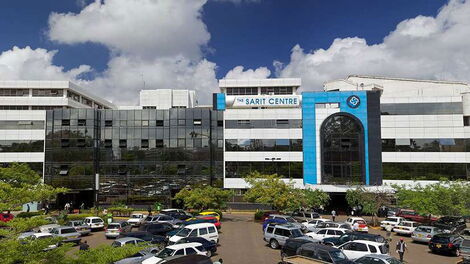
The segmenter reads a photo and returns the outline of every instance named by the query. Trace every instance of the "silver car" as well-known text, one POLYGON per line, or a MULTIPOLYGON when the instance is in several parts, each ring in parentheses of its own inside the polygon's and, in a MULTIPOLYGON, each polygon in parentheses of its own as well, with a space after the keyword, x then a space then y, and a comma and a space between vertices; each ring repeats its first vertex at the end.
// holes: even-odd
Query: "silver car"
POLYGON ((112 246, 115 247, 122 247, 126 245, 142 245, 148 243, 143 240, 138 238, 130 237, 122 237, 124 238, 119 238, 113 241, 112 246))
POLYGON ((66 226, 72 227, 83 236, 89 235, 91 232, 91 228, 87 225, 85 224, 83 220, 75 220, 67 222, 66 226))
POLYGON ((444 233, 444 231, 433 226, 419 226, 412 232, 411 237, 414 242, 428 243, 435 234, 440 233, 444 233))
POLYGON ((304 236, 300 228, 294 225, 290 224, 283 224, 273 225, 271 224, 266 227, 264 234, 264 240, 269 244, 271 248, 276 249, 285 244, 286 240, 290 238, 305 237, 309 239, 309 237, 304 236))
POLYGON ((81 236, 75 229, 75 228, 67 226, 61 226, 59 227, 53 228, 50 233, 55 237, 59 237, 63 238, 62 242, 65 243, 74 243, 78 245, 79 244, 81 240, 80 236, 81 236))
POLYGON ((118 261, 113 264, 139 264, 146 259, 151 257, 158 253, 161 249, 157 248, 147 248, 149 249, 145 249, 131 256, 124 259, 118 261))
POLYGON ((174 226, 175 227, 180 225, 183 221, 172 217, 167 215, 161 214, 156 214, 158 215, 147 216, 145 219, 144 223, 168 223, 174 226))
POLYGON ((124 222, 115 222, 111 223, 106 227, 105 232, 105 237, 108 238, 115 238, 119 236, 119 235, 123 233, 130 232, 132 228, 132 226, 126 221, 122 221, 124 222))

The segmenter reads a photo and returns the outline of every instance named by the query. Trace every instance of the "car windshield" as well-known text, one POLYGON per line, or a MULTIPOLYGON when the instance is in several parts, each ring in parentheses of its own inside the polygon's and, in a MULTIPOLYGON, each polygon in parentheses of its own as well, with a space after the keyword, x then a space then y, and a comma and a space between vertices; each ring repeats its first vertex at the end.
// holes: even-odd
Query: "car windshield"
POLYGON ((450 241, 449 237, 435 236, 433 236, 431 240, 432 242, 436 243, 440 243, 445 244, 449 242, 450 241))
POLYGON ((151 221, 153 217, 149 216, 144 219, 147 221, 151 221))
POLYGON ((104 222, 100 219, 92 219, 91 223, 92 222, 93 223, 97 223, 104 222))
POLYGON ((385 221, 396 222, 397 222, 397 219, 395 218, 386 218, 385 221))
POLYGON ((140 215, 131 215, 131 218, 140 218, 140 215))
POLYGON ((433 230, 429 227, 424 227, 420 226, 422 227, 417 227, 415 231, 429 233, 433 232, 431 231, 433 230))
POLYGON ((342 251, 338 250, 339 251, 331 251, 330 254, 333 260, 335 261, 339 261, 347 259, 347 258, 342 251))
POLYGON ((108 229, 119 229, 120 228, 119 224, 109 224, 108 227, 108 229))
POLYGON ((298 229, 292 229, 291 232, 291 237, 296 238, 294 237, 299 237, 303 236, 303 233, 298 229))
POLYGON ((74 233, 77 231, 73 228, 63 228, 61 232, 63 234, 74 233))
POLYGON ((175 234, 176 235, 182 237, 187 237, 191 231, 191 229, 185 228, 182 229, 175 234))
POLYGON ((166 257, 172 256, 172 254, 176 251, 174 250, 169 248, 165 248, 159 252, 156 256, 159 258, 168 258, 166 257))
POLYGON ((75 223, 75 226, 79 226, 84 225, 84 224, 83 220, 81 220, 73 222, 75 223))

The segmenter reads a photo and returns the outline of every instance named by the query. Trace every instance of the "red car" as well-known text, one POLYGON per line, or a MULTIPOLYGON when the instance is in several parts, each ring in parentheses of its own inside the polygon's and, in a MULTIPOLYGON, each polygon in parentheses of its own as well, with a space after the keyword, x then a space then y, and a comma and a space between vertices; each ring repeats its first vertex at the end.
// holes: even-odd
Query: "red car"
POLYGON ((400 209, 396 215, 397 216, 402 217, 408 220, 415 221, 421 223, 427 223, 436 221, 438 219, 435 217, 429 217, 418 214, 416 211, 407 209, 400 209))
POLYGON ((14 215, 10 213, 3 213, 1 214, 0 215, 0 221, 3 222, 7 222, 11 221, 14 217, 14 215))
POLYGON ((197 219, 201 219, 210 220, 207 222, 212 223, 213 223, 217 229, 220 229, 221 228, 221 224, 219 220, 216 217, 212 216, 196 216, 197 219))

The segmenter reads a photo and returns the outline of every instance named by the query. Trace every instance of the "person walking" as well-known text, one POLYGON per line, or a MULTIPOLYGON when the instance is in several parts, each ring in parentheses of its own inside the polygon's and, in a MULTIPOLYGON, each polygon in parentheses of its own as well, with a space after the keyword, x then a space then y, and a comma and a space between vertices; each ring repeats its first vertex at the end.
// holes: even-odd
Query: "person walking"
POLYGON ((44 212, 46 216, 49 212, 49 205, 47 202, 44 207, 44 212))
POLYGON ((84 242, 80 244, 79 249, 81 251, 85 251, 89 249, 89 244, 88 246, 86 239, 84 242))
POLYGON ((149 204, 147 211, 148 211, 148 216, 151 216, 152 214, 152 208, 149 204))
POLYGON ((406 241, 405 243, 403 239, 404 238, 400 238, 400 239, 399 243, 398 241, 396 247, 396 251, 399 255, 400 261, 403 262, 404 254, 407 249, 406 241))
POLYGON ((332 221, 334 222, 336 217, 336 211, 333 209, 331 212, 332 217, 332 221))

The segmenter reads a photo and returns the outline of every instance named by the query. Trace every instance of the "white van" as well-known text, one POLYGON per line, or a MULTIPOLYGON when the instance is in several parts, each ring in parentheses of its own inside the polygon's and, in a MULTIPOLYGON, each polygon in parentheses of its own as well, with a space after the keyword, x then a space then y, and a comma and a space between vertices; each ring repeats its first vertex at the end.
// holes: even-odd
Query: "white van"
POLYGON ((183 228, 174 235, 173 236, 169 238, 169 244, 174 244, 178 241, 183 238, 190 237, 200 237, 204 238, 209 241, 214 241, 212 242, 218 243, 219 239, 219 235, 217 229, 213 223, 201 223, 197 224, 194 224, 188 225, 183 228))

